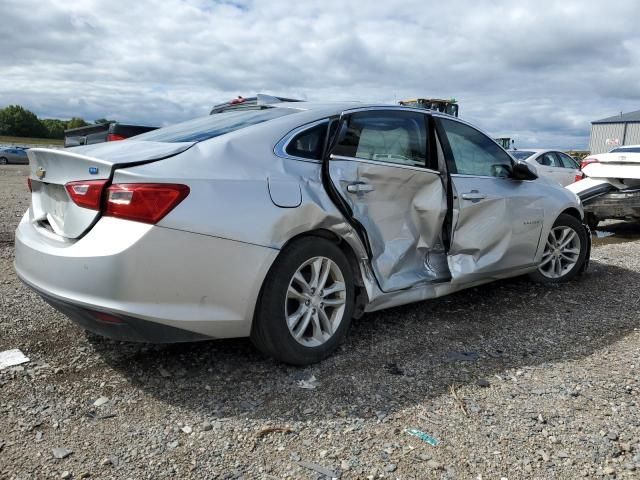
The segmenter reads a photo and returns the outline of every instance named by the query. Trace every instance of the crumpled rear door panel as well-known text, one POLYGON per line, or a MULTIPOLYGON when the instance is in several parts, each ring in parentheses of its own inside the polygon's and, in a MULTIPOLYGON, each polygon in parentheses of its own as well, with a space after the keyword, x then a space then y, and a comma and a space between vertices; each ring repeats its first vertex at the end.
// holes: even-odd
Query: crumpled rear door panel
POLYGON ((393 166, 387 164, 337 157, 330 160, 329 169, 331 180, 353 213, 353 218, 361 224, 366 231, 372 255, 372 267, 381 289, 387 292, 411 287, 421 282, 437 280, 442 277, 449 277, 448 271, 436 270, 428 265, 429 255, 438 252, 444 255, 441 239, 442 227, 447 208, 445 191, 439 173, 415 167, 393 166), (360 184, 364 187, 352 187, 360 184))

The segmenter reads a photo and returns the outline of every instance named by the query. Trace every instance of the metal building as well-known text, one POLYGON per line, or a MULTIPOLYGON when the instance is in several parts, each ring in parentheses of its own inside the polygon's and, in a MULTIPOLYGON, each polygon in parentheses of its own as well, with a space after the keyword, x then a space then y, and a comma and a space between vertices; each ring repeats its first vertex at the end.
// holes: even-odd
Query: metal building
POLYGON ((609 151, 617 146, 624 145, 633 145, 640 144, 640 110, 593 121, 592 123, 589 147, 592 154, 603 153, 609 151))

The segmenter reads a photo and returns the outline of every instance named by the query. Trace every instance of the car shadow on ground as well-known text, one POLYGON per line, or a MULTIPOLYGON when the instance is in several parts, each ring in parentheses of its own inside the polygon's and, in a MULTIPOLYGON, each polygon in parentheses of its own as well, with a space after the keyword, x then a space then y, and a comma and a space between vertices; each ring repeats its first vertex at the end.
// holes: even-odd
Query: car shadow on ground
POLYGON ((234 415, 282 422, 343 416, 365 418, 393 413, 447 392, 451 385, 476 384, 479 379, 494 381, 508 370, 585 357, 623 338, 640 325, 637 289, 628 287, 640 285, 640 273, 627 269, 592 261, 591 271, 574 281, 557 287, 536 285, 523 278, 496 282, 439 299, 417 303, 367 315, 353 323, 348 340, 333 356, 319 364, 304 368, 289 367, 264 357, 246 339, 159 346, 112 342, 89 336, 96 350, 106 362, 144 392, 166 403, 188 409, 205 419, 226 417, 234 415), (297 381, 312 375, 320 381, 316 389, 306 390, 298 386, 297 381))
POLYGON ((593 237, 594 245, 603 245, 621 243, 637 240, 640 238, 640 222, 602 222, 595 230, 593 237))

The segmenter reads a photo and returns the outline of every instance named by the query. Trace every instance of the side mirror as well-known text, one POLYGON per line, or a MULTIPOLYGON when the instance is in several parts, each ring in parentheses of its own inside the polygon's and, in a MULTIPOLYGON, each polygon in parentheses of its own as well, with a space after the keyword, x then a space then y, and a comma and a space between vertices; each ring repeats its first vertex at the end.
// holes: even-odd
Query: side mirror
POLYGON ((520 161, 516 161, 513 165, 511 173, 511 178, 518 180, 534 180, 538 178, 538 175, 535 167, 526 162, 520 161))

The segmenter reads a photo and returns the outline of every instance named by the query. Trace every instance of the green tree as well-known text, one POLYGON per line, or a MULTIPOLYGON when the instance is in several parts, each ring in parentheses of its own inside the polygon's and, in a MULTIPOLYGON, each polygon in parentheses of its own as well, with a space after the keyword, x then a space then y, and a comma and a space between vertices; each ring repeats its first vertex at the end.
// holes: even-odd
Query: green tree
POLYGON ((64 131, 66 128, 67 121, 56 119, 43 119, 42 121, 47 131, 47 138, 58 139, 64 139, 64 131))
POLYGON ((18 105, 11 105, 0 110, 0 134, 24 137, 43 137, 47 134, 47 129, 34 113, 18 105))
POLYGON ((94 124, 99 125, 97 124, 112 123, 114 122, 113 120, 109 120, 105 118, 102 118, 94 120, 94 124))
POLYGON ((89 125, 84 119, 77 117, 73 117, 73 118, 66 122, 66 129, 70 129, 82 127, 89 125))

